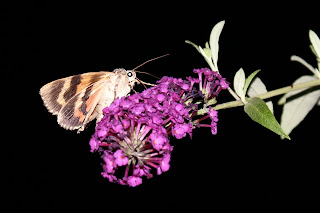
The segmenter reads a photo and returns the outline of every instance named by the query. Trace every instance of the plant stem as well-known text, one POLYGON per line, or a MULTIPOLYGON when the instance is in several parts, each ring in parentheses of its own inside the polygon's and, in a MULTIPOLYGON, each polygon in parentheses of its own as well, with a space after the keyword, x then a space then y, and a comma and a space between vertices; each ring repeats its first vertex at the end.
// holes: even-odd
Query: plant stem
MULTIPOLYGON (((306 82, 299 84, 289 86, 281 88, 274 90, 261 94, 260 94, 255 97, 258 97, 262 99, 265 99, 280 95, 296 90, 317 86, 319 86, 320 84, 320 79, 315 79, 317 80, 314 80, 306 82)), ((240 100, 235 100, 237 101, 233 101, 221 104, 216 105, 213 109, 217 110, 235 107, 242 106, 245 104, 240 100)))

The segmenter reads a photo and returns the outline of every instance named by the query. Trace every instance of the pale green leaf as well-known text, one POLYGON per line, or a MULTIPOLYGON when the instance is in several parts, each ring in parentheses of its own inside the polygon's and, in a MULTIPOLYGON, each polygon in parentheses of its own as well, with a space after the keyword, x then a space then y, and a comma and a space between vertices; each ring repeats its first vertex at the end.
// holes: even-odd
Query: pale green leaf
POLYGON ((185 43, 187 43, 191 45, 199 51, 197 52, 200 52, 199 47, 199 46, 192 42, 188 40, 185 40, 185 43))
MULTIPOLYGON (((311 110, 317 103, 319 99, 320 95, 320 89, 310 88, 312 89, 303 89, 290 92, 286 94, 282 98, 282 102, 286 102, 284 105, 282 114, 281 119, 281 125, 284 130, 286 134, 290 134, 293 129, 304 119, 311 110)), ((316 79, 318 79, 312 76, 302 76, 294 82, 294 85, 316 79)))
POLYGON ((268 107, 263 100, 257 97, 255 97, 251 99, 245 105, 244 110, 248 115, 251 119, 265 127, 279 135, 288 139, 290 139, 290 138, 283 130, 268 107))
POLYGON ((218 65, 217 64, 218 60, 219 44, 219 38, 224 25, 225 21, 220 21, 220 22, 216 24, 213 28, 211 32, 209 41, 210 45, 211 52, 211 56, 216 69, 218 69, 218 65))
POLYGON ((252 80, 257 74, 257 73, 261 71, 259 70, 257 70, 255 71, 248 76, 248 78, 246 78, 245 83, 243 90, 244 94, 246 94, 248 88, 252 80))
MULTIPOLYGON (((282 105, 286 103, 287 99, 287 98, 302 92, 305 90, 309 89, 308 88, 304 88, 304 89, 297 90, 287 93, 281 97, 279 101, 278 100, 278 105, 282 105)), ((313 80, 317 79, 317 78, 313 76, 306 75, 304 76, 299 77, 296 81, 294 81, 292 85, 296 85, 299 84, 313 80)))
POLYGON ((205 44, 205 48, 210 49, 209 43, 207 41, 205 44))
POLYGON ((200 46, 198 47, 199 49, 200 54, 204 57, 204 58, 209 65, 212 70, 217 70, 215 66, 213 64, 211 58, 210 53, 209 53, 207 48, 204 48, 204 49, 200 46), (210 55, 207 55, 208 54, 210 55))
POLYGON ((309 36, 311 43, 313 47, 314 52, 315 51, 317 58, 320 58, 320 40, 316 33, 311 30, 309 32, 309 36))
POLYGON ((208 58, 211 58, 211 50, 208 48, 204 48, 203 50, 205 54, 208 58))
MULTIPOLYGON (((251 84, 248 90, 248 96, 250 97, 254 97, 260 94, 266 93, 267 91, 266 87, 259 77, 256 77, 251 84)), ((272 101, 265 102, 272 113, 273 113, 273 105, 272 101)))
POLYGON ((245 74, 243 69, 241 67, 237 72, 234 77, 234 89, 236 93, 244 103, 245 98, 245 94, 244 94, 243 90, 245 83, 245 74))
POLYGON ((300 63, 310 70, 314 75, 318 76, 318 78, 320 78, 320 74, 318 70, 317 69, 313 67, 303 59, 301 57, 294 55, 292 55, 290 59, 291 61, 295 61, 300 63))

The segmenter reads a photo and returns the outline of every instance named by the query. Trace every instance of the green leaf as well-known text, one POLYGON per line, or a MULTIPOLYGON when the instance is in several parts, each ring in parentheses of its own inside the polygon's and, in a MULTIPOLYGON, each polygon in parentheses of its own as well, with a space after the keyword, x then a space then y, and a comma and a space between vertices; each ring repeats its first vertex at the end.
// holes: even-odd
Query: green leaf
MULTIPOLYGON (((250 85, 250 86, 248 90, 248 96, 252 98, 253 97, 258 96, 260 94, 267 93, 267 91, 266 87, 262 81, 259 77, 256 77, 250 85)), ((272 113, 273 113, 273 105, 272 101, 265 102, 272 113)))
POLYGON ((257 70, 252 73, 247 77, 249 78, 246 78, 245 83, 243 90, 243 91, 245 95, 250 84, 253 79, 258 73, 259 71, 260 73, 260 69, 258 70, 257 70))
POLYGON ((290 138, 284 131, 281 127, 268 107, 263 100, 257 97, 253 97, 255 98, 250 99, 248 103, 245 104, 244 109, 244 110, 248 115, 251 119, 265 127, 279 135, 288 139, 290 139, 290 138))
POLYGON ((245 83, 245 74, 243 69, 241 67, 237 72, 234 77, 234 89, 236 93, 240 98, 244 103, 245 101, 245 95, 243 91, 243 90, 245 83))
POLYGON ((211 55, 213 62, 214 65, 217 70, 218 70, 218 66, 217 64, 218 60, 219 44, 219 38, 224 25, 225 21, 221 21, 215 25, 212 30, 210 35, 209 44, 210 42, 211 55))

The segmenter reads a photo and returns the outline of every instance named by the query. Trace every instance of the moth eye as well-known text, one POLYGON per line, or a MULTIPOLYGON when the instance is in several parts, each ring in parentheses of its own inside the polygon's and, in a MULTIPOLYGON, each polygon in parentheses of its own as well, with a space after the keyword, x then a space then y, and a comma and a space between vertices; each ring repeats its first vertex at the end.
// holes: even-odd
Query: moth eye
POLYGON ((133 73, 129 71, 128 73, 127 71, 127 76, 130 77, 134 76, 133 75, 133 73))

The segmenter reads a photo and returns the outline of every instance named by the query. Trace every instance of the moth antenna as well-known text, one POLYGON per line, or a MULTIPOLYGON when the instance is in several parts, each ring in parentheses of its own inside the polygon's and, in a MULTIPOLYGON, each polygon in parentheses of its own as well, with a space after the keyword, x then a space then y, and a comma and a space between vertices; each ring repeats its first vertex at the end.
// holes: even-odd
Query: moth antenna
POLYGON ((152 59, 150 59, 138 66, 133 69, 134 72, 135 70, 136 69, 146 64, 147 63, 160 58, 164 57, 169 55, 170 54, 166 54, 152 59))
POLYGON ((149 75, 157 79, 161 79, 160 78, 147 72, 138 71, 136 70, 135 72, 149 75))

